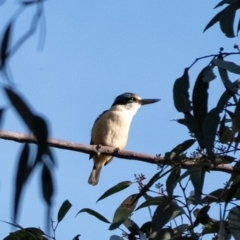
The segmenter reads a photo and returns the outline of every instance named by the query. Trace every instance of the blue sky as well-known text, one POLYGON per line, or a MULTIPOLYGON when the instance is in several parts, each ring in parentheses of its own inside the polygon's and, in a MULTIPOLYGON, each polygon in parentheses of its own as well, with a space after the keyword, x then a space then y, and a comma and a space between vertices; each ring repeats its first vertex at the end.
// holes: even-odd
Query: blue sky
MULTIPOLYGON (((44 116, 49 122, 51 137, 84 144, 90 143, 90 131, 95 118, 103 111, 110 107, 115 97, 124 92, 134 92, 145 98, 161 98, 161 102, 141 108, 133 120, 126 149, 151 154, 163 154, 181 142, 189 138, 187 129, 171 120, 182 117, 173 107, 172 89, 175 79, 181 76, 184 68, 188 66, 198 57, 218 52, 220 47, 224 47, 226 51, 233 51, 233 43, 238 43, 238 39, 228 39, 221 33, 218 24, 203 34, 204 28, 208 22, 218 11, 212 9, 219 1, 160 1, 156 0, 148 1, 138 0, 126 1, 95 0, 83 1, 76 0, 70 1, 45 1, 45 27, 44 46, 42 50, 38 50, 39 36, 39 28, 35 35, 25 43, 10 61, 11 70, 17 90, 23 94, 35 111, 44 116)), ((57 239, 72 239, 76 234, 81 234, 81 239, 109 239, 112 234, 121 235, 121 230, 108 231, 108 225, 84 213, 74 217, 79 210, 86 207, 94 209, 111 221, 114 211, 127 196, 138 191, 137 184, 133 185, 128 189, 96 204, 96 200, 109 188, 121 181, 134 179, 134 174, 144 173, 148 179, 157 172, 156 166, 134 161, 115 159, 110 164, 103 168, 100 183, 95 187, 88 185, 87 180, 93 164, 85 154, 53 149, 57 162, 55 177, 57 184, 57 191, 54 203, 53 219, 57 219, 57 210, 64 200, 68 199, 74 205, 58 229, 56 235, 57 239)), ((0 204, 1 208, 0 219, 11 222, 12 212, 13 186, 16 162, 22 145, 14 142, 1 140, 0 195, 0 204)), ((25 192, 19 224, 25 227, 44 227, 44 207, 40 192, 40 173, 36 172, 25 192)), ((6 113, 3 130, 27 133, 27 129, 10 107, 6 113)), ((34 9, 30 8, 23 13, 14 27, 13 43, 28 27, 34 9)), ((0 7, 0 31, 3 32, 4 27, 18 6, 15 1, 8 1, 0 7)), ((225 182, 224 174, 207 174, 205 186, 206 192, 221 186, 225 182)), ((223 90, 218 78, 211 86, 213 106, 223 90)), ((145 209, 134 213, 133 218, 140 226, 151 217, 145 209)), ((203 60, 190 70, 191 86, 202 68, 210 60, 203 60)), ((0 223, 0 240, 12 230, 6 223, 0 223)), ((9 104, 1 91, 0 98, 1 106, 9 104)), ((218 219, 218 212, 213 213, 218 219)), ((2 77, 1 82, 7 83, 2 77)))

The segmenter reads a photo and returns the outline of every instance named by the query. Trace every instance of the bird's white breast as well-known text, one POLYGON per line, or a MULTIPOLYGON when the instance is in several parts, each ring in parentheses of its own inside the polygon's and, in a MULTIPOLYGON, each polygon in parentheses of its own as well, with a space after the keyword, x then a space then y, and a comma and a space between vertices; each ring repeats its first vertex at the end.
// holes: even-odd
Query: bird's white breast
POLYGON ((122 108, 118 106, 114 107, 113 107, 106 112, 102 115, 100 117, 96 122, 93 127, 92 132, 92 140, 94 144, 99 144, 107 146, 115 147, 121 149, 125 147, 127 142, 129 130, 132 119, 135 112, 125 108, 122 108))

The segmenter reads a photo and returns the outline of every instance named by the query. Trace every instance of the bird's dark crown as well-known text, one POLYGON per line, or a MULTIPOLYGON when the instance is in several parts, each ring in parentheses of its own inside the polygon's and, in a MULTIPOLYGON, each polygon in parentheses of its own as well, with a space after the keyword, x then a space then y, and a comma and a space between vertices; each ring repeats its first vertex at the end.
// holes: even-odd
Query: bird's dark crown
POLYGON ((112 105, 112 106, 117 105, 125 105, 129 103, 138 102, 141 98, 137 95, 133 93, 127 93, 129 92, 122 94, 116 97, 116 98, 113 104, 112 105))

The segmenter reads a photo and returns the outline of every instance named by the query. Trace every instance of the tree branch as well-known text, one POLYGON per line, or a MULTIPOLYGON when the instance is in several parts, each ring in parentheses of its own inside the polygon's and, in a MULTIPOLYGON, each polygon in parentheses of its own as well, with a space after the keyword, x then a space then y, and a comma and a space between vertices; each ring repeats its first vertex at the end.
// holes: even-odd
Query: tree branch
MULTIPOLYGON (((170 165, 169 161, 167 161, 164 157, 158 156, 154 156, 143 153, 121 150, 115 148, 103 146, 95 145, 86 145, 55 139, 50 137, 47 142, 50 147, 53 147, 67 150, 81 152, 87 154, 104 154, 111 155, 118 158, 132 160, 136 160, 152 164, 157 164, 170 165)), ((207 170, 218 171, 229 173, 233 173, 233 167, 229 165, 222 164, 217 166, 211 167, 212 164, 211 161, 197 162, 192 158, 187 158, 181 162, 181 167, 184 169, 189 169, 192 167, 201 166, 207 169, 207 170)), ((38 143, 36 139, 33 135, 29 135, 12 132, 0 131, 0 139, 9 140, 15 141, 21 143, 31 143, 36 144, 38 143)))

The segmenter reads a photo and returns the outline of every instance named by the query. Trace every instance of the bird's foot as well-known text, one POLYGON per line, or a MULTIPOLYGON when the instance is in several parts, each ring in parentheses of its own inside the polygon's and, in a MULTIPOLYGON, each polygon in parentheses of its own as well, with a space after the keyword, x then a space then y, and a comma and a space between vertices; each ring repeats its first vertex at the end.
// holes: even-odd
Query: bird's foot
POLYGON ((102 147, 99 143, 97 146, 96 144, 97 156, 100 156, 101 153, 100 150, 102 147))
POLYGON ((114 153, 119 153, 120 149, 121 148, 115 148, 114 151, 114 153))

